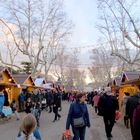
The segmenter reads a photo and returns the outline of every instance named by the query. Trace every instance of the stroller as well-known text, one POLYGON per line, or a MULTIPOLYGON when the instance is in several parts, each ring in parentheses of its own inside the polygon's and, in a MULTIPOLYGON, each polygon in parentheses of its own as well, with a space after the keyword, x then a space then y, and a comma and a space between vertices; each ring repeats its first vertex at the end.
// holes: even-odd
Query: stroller
POLYGON ((47 112, 47 103, 46 98, 43 98, 42 103, 42 110, 44 110, 44 108, 47 112))

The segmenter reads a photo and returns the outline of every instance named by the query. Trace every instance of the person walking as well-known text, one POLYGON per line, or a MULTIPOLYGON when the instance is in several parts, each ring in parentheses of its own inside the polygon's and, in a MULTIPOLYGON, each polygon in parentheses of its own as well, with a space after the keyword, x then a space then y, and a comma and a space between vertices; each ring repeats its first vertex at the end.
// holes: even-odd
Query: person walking
POLYGON ((17 110, 17 105, 15 100, 14 99, 10 105, 11 108, 13 113, 15 114, 16 118, 17 121, 21 119, 20 118, 19 114, 17 110))
POLYGON ((27 113, 31 113, 32 104, 31 99, 32 98, 28 97, 26 102, 25 105, 25 112, 27 113))
POLYGON ((17 137, 16 140, 41 140, 41 137, 39 132, 37 128, 36 130, 36 121, 35 117, 31 114, 29 114, 25 116, 21 124, 19 132, 17 137))
POLYGON ((51 89, 47 89, 49 90, 46 90, 46 97, 47 103, 47 107, 49 107, 49 113, 53 112, 52 111, 53 98, 53 94, 51 89))
POLYGON ((128 100, 126 104, 126 115, 130 120, 130 124, 132 137, 134 137, 134 133, 133 122, 133 114, 136 107, 138 106, 140 98, 140 92, 136 92, 133 97, 132 95, 128 100))
POLYGON ((53 96, 54 96, 53 111, 55 115, 53 122, 55 122, 57 119, 58 117, 58 121, 61 117, 62 116, 58 113, 58 109, 61 108, 61 93, 57 90, 55 88, 54 92, 53 96))
POLYGON ((37 89, 36 88, 33 92, 31 100, 32 100, 32 106, 31 113, 35 116, 37 123, 37 127, 40 127, 40 123, 41 109, 41 103, 39 95, 39 90, 37 89))
POLYGON ((76 95, 76 101, 70 105, 70 106, 67 118, 66 127, 66 131, 69 131, 70 127, 71 124, 72 130, 74 135, 73 140, 85 140, 86 125, 88 127, 90 127, 90 123, 88 111, 87 106, 85 103, 86 95, 84 93, 80 93, 76 95))
POLYGON ((133 140, 140 140, 140 101, 140 99, 138 103, 139 103, 138 105, 134 110, 132 122, 133 122, 133 127, 134 131, 133 136, 133 140))
POLYGON ((70 94, 69 97, 69 102, 71 103, 73 99, 72 94, 70 94))
POLYGON ((92 101, 94 105, 96 115, 98 112, 98 104, 100 96, 99 96, 97 91, 96 90, 95 95, 92 100, 92 101))
POLYGON ((5 98, 2 90, 0 93, 0 117, 3 117, 1 118, 5 117, 5 114, 2 112, 5 100, 5 98))
POLYGON ((115 118, 116 112, 119 108, 118 102, 115 96, 111 93, 111 89, 110 87, 106 87, 105 90, 105 91, 104 95, 101 96, 98 104, 99 110, 103 113, 101 113, 103 117, 105 127, 106 135, 108 139, 109 140, 111 140, 112 136, 111 132, 115 122, 115 118))
POLYGON ((23 112, 24 110, 25 97, 24 91, 22 90, 19 96, 19 111, 23 112))
POLYGON ((126 104, 128 100, 130 97, 130 93, 126 92, 125 92, 123 97, 122 100, 122 104, 121 102, 122 107, 122 111, 124 118, 124 125, 127 127, 125 128, 129 128, 129 120, 127 115, 126 114, 126 104))

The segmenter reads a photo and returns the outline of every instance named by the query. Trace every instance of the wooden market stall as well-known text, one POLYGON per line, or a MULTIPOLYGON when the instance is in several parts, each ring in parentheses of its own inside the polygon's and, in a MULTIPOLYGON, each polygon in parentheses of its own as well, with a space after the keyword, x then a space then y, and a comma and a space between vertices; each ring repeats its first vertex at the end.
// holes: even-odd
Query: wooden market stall
POLYGON ((18 92, 15 90, 17 88, 17 84, 13 77, 9 71, 7 67, 0 67, 0 90, 2 90, 4 94, 5 98, 5 105, 7 105, 12 102, 13 99, 16 98, 18 92))
POLYGON ((122 98, 123 97, 125 92, 131 93, 130 94, 130 96, 134 95, 135 92, 139 90, 139 87, 135 84, 131 84, 128 82, 135 80, 133 79, 138 79, 140 75, 140 72, 135 71, 133 72, 123 72, 122 75, 121 80, 121 84, 119 88, 119 105, 121 110, 121 106, 122 98))
POLYGON ((123 84, 131 85, 131 86, 135 85, 139 88, 137 89, 140 89, 140 75, 139 78, 128 81, 123 84))
MULTIPOLYGON (((16 102, 19 102, 18 98, 19 100, 19 94, 20 94, 22 90, 26 90, 27 94, 28 92, 32 92, 35 88, 35 84, 31 76, 32 75, 22 74, 13 74, 13 78, 14 78, 18 86, 17 85, 16 91, 18 92, 16 98, 16 102)), ((19 106, 19 103, 18 104, 19 106)), ((19 110, 19 107, 18 108, 19 110)))
POLYGON ((20 89, 24 89, 25 88, 28 92, 32 92, 36 87, 35 88, 35 84, 31 75, 23 74, 14 74, 13 76, 15 80, 18 84, 18 86, 20 89))

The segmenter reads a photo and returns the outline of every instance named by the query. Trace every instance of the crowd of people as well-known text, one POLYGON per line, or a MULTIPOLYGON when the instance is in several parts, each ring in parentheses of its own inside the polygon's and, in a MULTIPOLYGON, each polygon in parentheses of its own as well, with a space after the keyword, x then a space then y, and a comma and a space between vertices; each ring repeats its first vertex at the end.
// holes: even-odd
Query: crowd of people
POLYGON ((140 126, 140 91, 138 91, 132 96, 130 96, 130 93, 126 92, 125 92, 123 97, 121 101, 121 106, 119 109, 119 101, 118 94, 114 95, 111 91, 111 89, 110 87, 106 87, 105 89, 99 92, 95 91, 88 94, 87 97, 87 102, 93 106, 94 106, 95 109, 95 113, 103 117, 103 121, 104 121, 106 135, 108 139, 109 140, 111 140, 113 136, 112 137, 111 131, 112 133, 112 129, 116 121, 116 116, 119 110, 120 112, 120 109, 124 120, 124 126, 131 129, 132 140, 140 140, 140 132, 139 134, 140 126))
POLYGON ((54 119, 51 121, 54 122, 60 119, 61 117, 61 116, 58 112, 58 110, 61 110, 61 108, 62 94, 60 90, 56 88, 52 89, 54 90, 50 89, 45 89, 47 90, 41 89, 36 89, 31 93, 27 93, 24 91, 23 90, 19 96, 19 111, 21 112, 25 111, 28 115, 24 118, 22 123, 21 125, 20 132, 18 135, 17 140, 23 140, 23 137, 27 139, 28 140, 32 140, 36 139, 37 140, 41 140, 41 136, 39 132, 40 122, 40 118, 42 110, 44 110, 44 109, 50 113, 53 112, 54 114, 54 119), (25 129, 31 129, 29 130, 23 130, 25 129), (28 121, 26 120, 29 119, 28 121), (22 104, 21 102, 22 100, 22 104))
MULTIPOLYGON (((54 112, 54 118, 52 122, 59 120, 62 116, 58 112, 62 110, 62 106, 61 102, 66 99, 70 105, 66 122, 66 133, 68 134, 70 131, 70 126, 71 126, 74 137, 70 139, 77 140, 85 140, 86 127, 91 127, 87 104, 91 104, 95 110, 95 114, 103 117, 103 121, 104 123, 106 136, 108 140, 111 140, 113 136, 112 131, 114 125, 116 121, 116 114, 119 110, 118 96, 113 94, 110 87, 106 87, 106 88, 99 92, 96 90, 92 92, 88 93, 80 92, 66 92, 68 93, 63 92, 57 88, 51 89, 35 89, 32 93, 28 93, 24 90, 20 93, 18 100, 19 105, 14 99, 10 105, 18 121, 20 118, 18 112, 26 112, 27 116, 23 119, 17 136, 17 140, 41 140, 41 136, 39 132, 40 122, 41 111, 45 109, 49 113, 54 112), (17 111, 17 105, 20 108, 17 111)), ((136 92, 134 96, 130 96, 131 93, 125 92, 121 102, 121 106, 122 114, 126 128, 131 128, 132 140, 140 140, 139 129, 140 131, 140 92, 136 92)), ((3 116, 2 112, 2 108, 4 104, 4 100, 1 100, 4 98, 3 94, 0 94, 1 98, 0 103, 0 115, 3 116)))

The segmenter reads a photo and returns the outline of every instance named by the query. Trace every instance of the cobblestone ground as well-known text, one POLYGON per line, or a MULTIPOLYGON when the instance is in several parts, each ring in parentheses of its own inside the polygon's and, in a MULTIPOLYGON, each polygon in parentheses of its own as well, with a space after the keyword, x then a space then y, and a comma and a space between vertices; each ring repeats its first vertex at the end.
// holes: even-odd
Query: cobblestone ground
MULTIPOLYGON (((62 133, 64 132, 65 128, 65 124, 69 106, 69 103, 65 102, 63 102, 63 108, 61 112, 60 111, 61 116, 62 116, 60 120, 53 123, 52 120, 54 119, 54 115, 53 113, 49 113, 45 111, 43 111, 41 115, 40 126, 40 132, 42 136, 42 140, 61 140, 62 133)), ((94 111, 92 107, 88 105, 88 107, 90 115, 91 124, 91 128, 87 129, 86 136, 86 140, 107 140, 105 134, 104 126, 103 122, 102 117, 100 117, 95 114, 94 115, 94 111)), ((18 132, 19 124, 20 126, 20 121, 16 121, 16 120, 13 116, 12 119, 9 121, 2 123, 0 123, 0 140, 15 140, 15 138, 18 132)), ((111 140, 131 140, 130 129, 126 129, 123 125, 122 120, 121 120, 115 124, 112 134, 113 134, 113 139, 111 140)), ((24 117, 25 114, 24 113, 20 113, 21 118, 24 117)))

